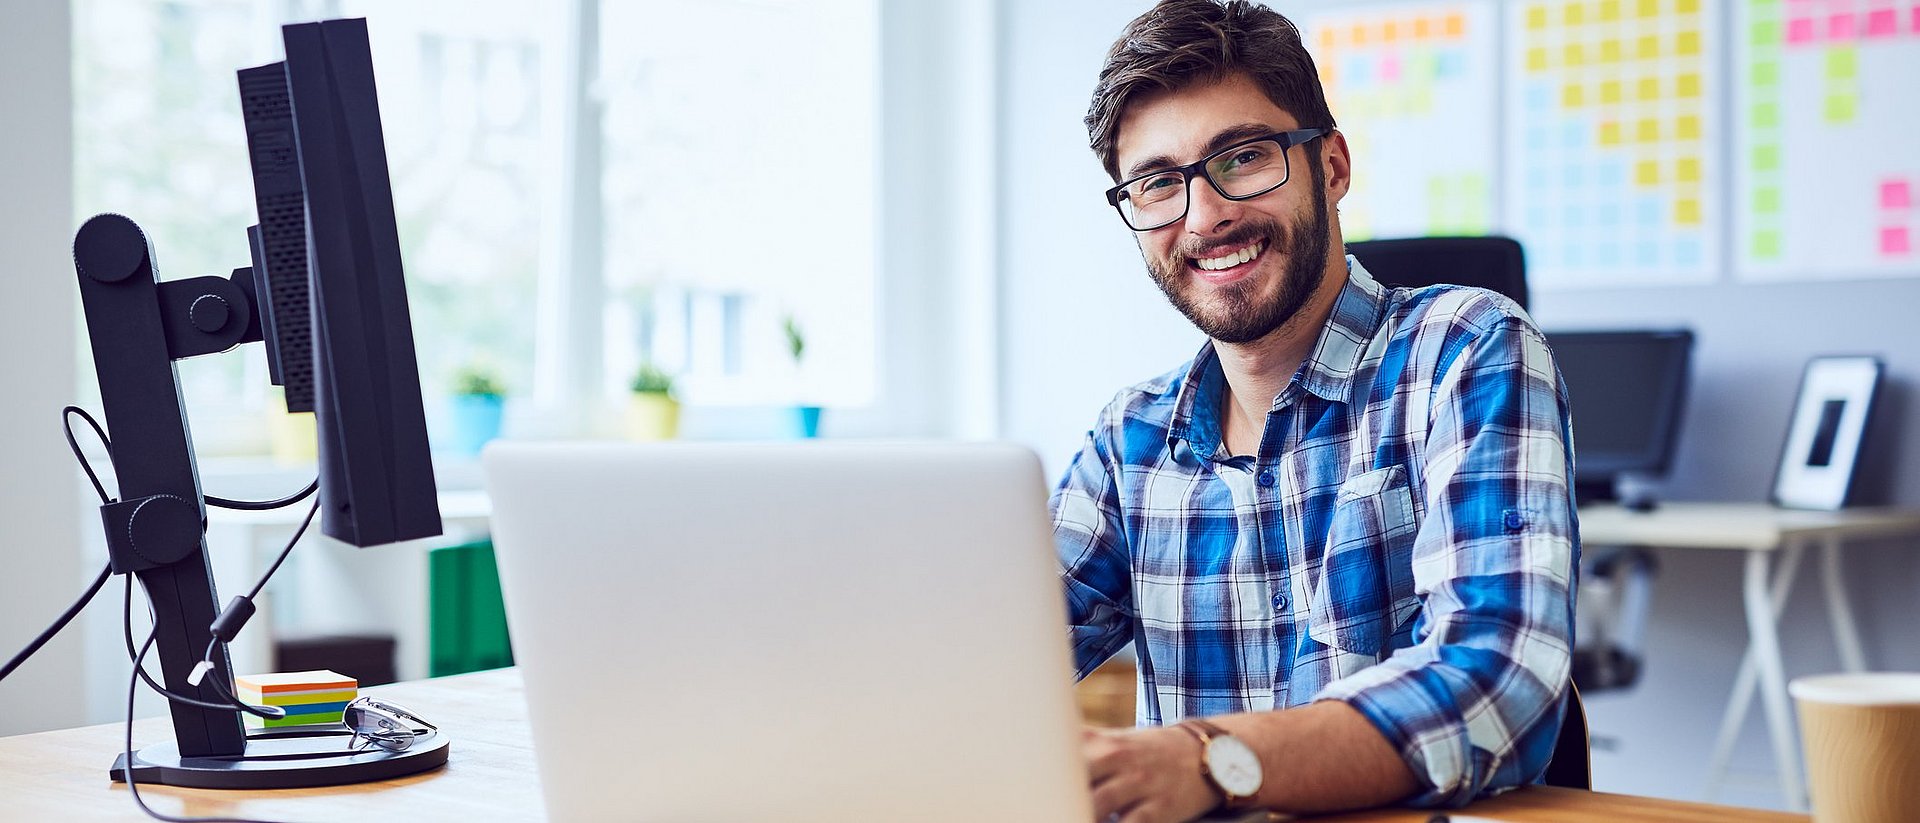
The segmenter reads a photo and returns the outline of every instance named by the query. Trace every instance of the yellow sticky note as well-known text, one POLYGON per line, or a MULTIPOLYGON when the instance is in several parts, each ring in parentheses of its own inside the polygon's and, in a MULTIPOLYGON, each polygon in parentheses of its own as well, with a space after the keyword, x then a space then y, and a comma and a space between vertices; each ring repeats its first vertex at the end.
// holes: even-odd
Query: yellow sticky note
POLYGON ((1641 142, 1657 142, 1659 138, 1659 129, 1658 120, 1654 118, 1643 118, 1638 121, 1635 131, 1636 139, 1641 142))
POLYGON ((1675 221, 1678 225, 1687 226, 1699 225, 1701 221, 1701 204, 1699 200, 1691 198, 1683 198, 1676 201, 1675 206, 1675 221))
POLYGON ((1528 71, 1537 72, 1546 70, 1549 66, 1548 50, 1544 47, 1536 47, 1528 48, 1526 59, 1526 66, 1528 71))
POLYGON ((1526 12, 1526 28, 1530 30, 1542 30, 1547 28, 1549 23, 1548 9, 1542 4, 1534 4, 1527 7, 1526 12))
POLYGON ((1324 52, 1332 51, 1337 47, 1338 37, 1335 29, 1331 28, 1324 28, 1319 31, 1318 36, 1318 44, 1320 49, 1324 52))
POLYGON ((1585 22, 1585 8, 1583 3, 1577 2, 1567 3, 1563 10, 1563 16, 1564 24, 1569 27, 1580 26, 1585 22))
POLYGON ((1687 114, 1676 117, 1675 126, 1675 135, 1678 140, 1698 140, 1701 136, 1701 118, 1697 115, 1687 114))
POLYGON ((1637 59, 1656 59, 1659 55, 1659 38, 1655 35, 1644 35, 1637 38, 1636 42, 1635 55, 1637 59))
POLYGON ((1636 16, 1643 18, 1655 17, 1658 13, 1658 4, 1657 0, 1637 0, 1636 5, 1636 16))
POLYGON ((1642 186, 1650 186, 1657 185, 1660 181, 1658 160, 1642 160, 1635 163, 1635 182, 1642 186))
POLYGON ((1698 30, 1687 30, 1677 33, 1675 44, 1675 52, 1679 55, 1685 56, 1698 55, 1701 50, 1701 36, 1698 30))
POLYGON ((1622 141, 1622 128, 1621 123, 1614 121, 1606 121, 1601 124, 1600 131, 1600 144, 1608 146, 1619 145, 1622 141))
POLYGON ((1675 172, 1675 180, 1684 183, 1698 183, 1701 178, 1701 160, 1697 157, 1681 157, 1676 161, 1675 172))
POLYGON ((1597 19, 1602 22, 1609 22, 1618 20, 1621 15, 1621 0, 1600 0, 1597 7, 1597 19))
POLYGON ((1675 0, 1675 11, 1682 14, 1690 14, 1699 12, 1699 0, 1675 0))
POLYGON ((1579 67, 1584 65, 1586 61, 1584 44, 1577 42, 1572 42, 1565 45, 1563 49, 1563 64, 1568 67, 1579 67))
POLYGON ((1701 94, 1701 76, 1697 73, 1682 73, 1676 79, 1676 96, 1685 99, 1698 98, 1701 94))
POLYGON ((1564 86, 1561 100, 1563 107, 1572 108, 1583 106, 1585 102, 1584 87, 1578 83, 1569 83, 1564 86))
POLYGON ((1464 14, 1456 12, 1445 16, 1443 27, 1444 35, 1449 38, 1458 38, 1464 36, 1464 14))
POLYGON ((1660 83, 1657 77, 1648 76, 1640 78, 1636 84, 1636 99, 1640 101, 1648 101, 1657 100, 1660 95, 1660 83))
POLYGON ((1615 63, 1621 60, 1623 56, 1623 50, 1621 40, 1613 38, 1609 38, 1601 41, 1599 49, 1599 60, 1604 63, 1615 63))
POLYGON ((1618 79, 1609 79, 1602 82, 1599 87, 1599 94, 1600 102, 1604 104, 1613 104, 1620 103, 1623 98, 1623 85, 1618 79))

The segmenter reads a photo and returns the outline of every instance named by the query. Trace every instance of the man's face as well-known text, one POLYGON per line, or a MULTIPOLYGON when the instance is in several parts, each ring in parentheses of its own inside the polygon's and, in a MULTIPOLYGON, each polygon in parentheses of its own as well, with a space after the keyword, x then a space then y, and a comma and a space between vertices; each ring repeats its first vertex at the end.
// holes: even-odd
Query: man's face
MULTIPOLYGON (((1308 156, 1305 145, 1287 149, 1292 175, 1284 186, 1249 200, 1230 201, 1197 175, 1189 184, 1189 207, 1184 219, 1155 230, 1135 234, 1151 276, 1175 307, 1209 337, 1224 343, 1248 343, 1271 334, 1301 309, 1325 275, 1331 233, 1324 173, 1308 156)), ((1237 73, 1219 82, 1151 95, 1130 104, 1119 125, 1115 154, 1122 181, 1152 171, 1191 163, 1248 138, 1303 127, 1292 115, 1273 104, 1249 77, 1237 73)))

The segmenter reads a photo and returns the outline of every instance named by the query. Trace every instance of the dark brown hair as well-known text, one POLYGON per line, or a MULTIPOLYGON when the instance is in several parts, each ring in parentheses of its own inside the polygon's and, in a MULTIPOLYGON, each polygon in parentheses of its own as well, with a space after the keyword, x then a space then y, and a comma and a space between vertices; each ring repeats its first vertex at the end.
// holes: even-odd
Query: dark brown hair
MULTIPOLYGON (((1128 104, 1143 91, 1175 91, 1197 84, 1218 81, 1238 72, 1247 74, 1275 105, 1298 118, 1300 127, 1335 126, 1314 63, 1293 23, 1279 13, 1249 0, 1164 0, 1131 22, 1108 52, 1085 119, 1091 146, 1110 176, 1118 178, 1116 150, 1118 123, 1128 104)), ((1310 156, 1318 158, 1318 141, 1309 145, 1310 156)))

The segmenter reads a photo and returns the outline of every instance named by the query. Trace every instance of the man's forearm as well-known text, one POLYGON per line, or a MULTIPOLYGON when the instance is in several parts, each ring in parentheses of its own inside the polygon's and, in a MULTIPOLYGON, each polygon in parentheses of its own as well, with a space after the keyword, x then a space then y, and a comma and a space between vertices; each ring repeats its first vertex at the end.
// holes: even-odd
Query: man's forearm
POLYGON ((1419 787, 1414 775, 1400 755, 1367 718, 1352 706, 1338 700, 1325 700, 1297 708, 1274 712, 1243 713, 1208 719, 1247 743, 1259 755, 1265 778, 1255 805, 1286 812, 1316 812, 1371 807, 1395 802, 1414 794, 1419 787))

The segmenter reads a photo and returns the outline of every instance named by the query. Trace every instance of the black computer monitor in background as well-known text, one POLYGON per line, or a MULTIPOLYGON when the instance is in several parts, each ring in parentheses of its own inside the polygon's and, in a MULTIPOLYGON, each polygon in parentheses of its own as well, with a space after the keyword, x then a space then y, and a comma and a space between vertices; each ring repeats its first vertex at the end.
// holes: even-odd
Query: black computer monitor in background
MULTIPOLYGON (((324 533, 363 547, 440 534, 441 530, 365 20, 335 20, 283 27, 287 61, 241 72, 240 82, 261 223, 244 235, 255 267, 222 276, 159 281, 155 246, 130 218, 108 214, 89 219, 75 235, 74 256, 121 498, 101 508, 113 572, 138 575, 154 609, 155 640, 166 688, 204 703, 223 704, 233 676, 224 645, 253 607, 241 597, 223 611, 215 594, 205 541, 206 510, 174 361, 264 340, 274 381, 289 386, 289 406, 310 405, 318 417, 319 509, 324 533)), ((139 781, 209 788, 282 788, 380 780, 444 764, 448 742, 436 733, 399 752, 349 749, 345 732, 294 728, 248 734, 236 712, 175 700, 170 703, 175 741, 142 748, 126 763, 139 781)))
POLYGON ((1557 332, 1545 335, 1570 393, 1574 436, 1576 497, 1583 503, 1615 499, 1618 478, 1627 474, 1658 476, 1670 467, 1683 412, 1693 338, 1690 330, 1662 330, 1557 332))

